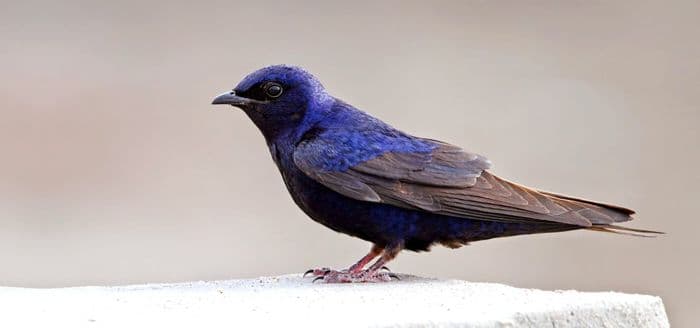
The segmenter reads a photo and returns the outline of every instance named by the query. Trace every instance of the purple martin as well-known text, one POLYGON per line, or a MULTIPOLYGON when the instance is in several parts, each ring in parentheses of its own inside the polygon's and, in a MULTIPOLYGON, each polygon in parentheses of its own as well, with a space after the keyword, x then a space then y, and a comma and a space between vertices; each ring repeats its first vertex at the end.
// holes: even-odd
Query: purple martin
POLYGON ((299 67, 277 65, 263 68, 248 75, 232 90, 216 97, 212 103, 231 105, 242 109, 262 133, 272 156, 295 203, 313 220, 331 229, 371 242, 373 246, 368 254, 346 270, 317 269, 309 270, 317 279, 327 282, 379 282, 399 278, 384 268, 401 250, 426 251, 435 243, 455 249, 471 242, 494 238, 530 234, 558 232, 581 229, 639 235, 652 235, 658 232, 623 227, 615 224, 631 220, 634 211, 623 207, 541 191, 504 180, 490 172, 491 163, 487 158, 442 141, 414 136, 396 129, 330 94, 314 76, 299 67))

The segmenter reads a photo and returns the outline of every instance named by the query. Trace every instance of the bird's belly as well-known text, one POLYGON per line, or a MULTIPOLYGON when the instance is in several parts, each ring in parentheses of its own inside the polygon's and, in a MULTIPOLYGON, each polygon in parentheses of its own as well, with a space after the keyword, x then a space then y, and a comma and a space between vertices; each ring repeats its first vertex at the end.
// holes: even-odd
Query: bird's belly
POLYGON ((391 208, 399 209, 381 204, 358 201, 339 194, 311 179, 299 171, 295 174, 283 173, 285 183, 295 203, 310 217, 315 221, 333 230, 363 239, 377 244, 384 245, 402 238, 410 229, 407 223, 411 221, 411 217, 416 217, 418 213, 409 213, 403 210, 390 210, 391 208))

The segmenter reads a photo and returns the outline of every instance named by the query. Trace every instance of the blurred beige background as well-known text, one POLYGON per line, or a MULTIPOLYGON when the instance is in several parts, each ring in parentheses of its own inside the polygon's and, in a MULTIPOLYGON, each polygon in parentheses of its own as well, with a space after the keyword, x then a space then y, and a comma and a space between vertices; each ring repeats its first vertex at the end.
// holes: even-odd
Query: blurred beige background
POLYGON ((246 73, 268 64, 285 63, 306 66, 337 96, 413 134, 445 140, 488 156, 501 176, 530 186, 632 207, 639 213, 630 226, 663 230, 669 234, 653 240, 588 232, 573 232, 479 242, 455 251, 437 247, 430 254, 403 253, 391 266, 394 271, 549 289, 614 290, 662 295, 673 324, 683 328, 697 323, 700 264, 698 260, 700 125, 700 5, 696 2, 473 2, 287 3, 221 1, 184 5, 169 1, 108 3, 47 1, 23 3, 3 1, 0 6, 0 285, 38 287, 223 279, 300 272, 319 265, 343 267, 358 259, 370 246, 365 242, 332 232, 308 219, 291 201, 258 131, 241 112, 208 105, 214 96, 234 86, 246 73))

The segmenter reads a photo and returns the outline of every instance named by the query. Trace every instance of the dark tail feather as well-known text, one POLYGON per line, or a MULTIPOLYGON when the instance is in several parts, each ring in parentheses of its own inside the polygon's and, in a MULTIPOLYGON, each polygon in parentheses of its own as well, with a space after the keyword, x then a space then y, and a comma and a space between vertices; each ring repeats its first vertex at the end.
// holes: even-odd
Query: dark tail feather
POLYGON ((666 234, 663 232, 650 230, 638 229, 631 228, 613 225, 594 225, 594 226, 586 228, 588 230, 606 232, 627 235, 639 237, 653 238, 661 234, 666 234))

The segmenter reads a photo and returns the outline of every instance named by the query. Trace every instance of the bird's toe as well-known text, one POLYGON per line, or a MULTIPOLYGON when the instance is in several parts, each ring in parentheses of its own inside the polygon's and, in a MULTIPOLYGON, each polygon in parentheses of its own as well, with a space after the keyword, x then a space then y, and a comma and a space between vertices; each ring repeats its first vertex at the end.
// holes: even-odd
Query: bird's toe
POLYGON ((331 271, 333 271, 332 269, 325 267, 321 268, 319 268, 311 269, 307 270, 303 275, 303 277, 307 277, 305 276, 310 275, 314 277, 321 277, 325 275, 331 271))

